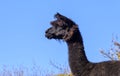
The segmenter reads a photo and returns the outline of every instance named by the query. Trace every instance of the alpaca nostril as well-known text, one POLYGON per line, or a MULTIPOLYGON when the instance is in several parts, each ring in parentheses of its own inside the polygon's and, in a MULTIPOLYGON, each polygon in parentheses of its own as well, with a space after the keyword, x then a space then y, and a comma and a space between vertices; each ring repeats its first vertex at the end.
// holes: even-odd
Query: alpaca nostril
POLYGON ((49 32, 48 31, 50 30, 46 30, 45 33, 45 37, 48 37, 49 36, 49 32))
POLYGON ((45 37, 49 38, 51 36, 49 35, 51 34, 47 33, 46 32, 45 37))

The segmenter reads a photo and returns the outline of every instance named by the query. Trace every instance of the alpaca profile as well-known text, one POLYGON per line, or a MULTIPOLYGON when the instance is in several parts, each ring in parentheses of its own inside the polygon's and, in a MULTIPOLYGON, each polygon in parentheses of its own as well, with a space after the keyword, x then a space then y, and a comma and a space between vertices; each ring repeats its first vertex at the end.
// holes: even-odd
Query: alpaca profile
POLYGON ((89 61, 88 60, 85 53, 84 48, 83 40, 77 24, 70 19, 58 13, 55 16, 56 20, 51 22, 52 27, 49 28, 46 32, 45 36, 49 39, 55 39, 64 40, 67 44, 68 45, 69 61, 70 68, 74 76, 120 76, 120 61, 108 61, 97 63, 93 63, 89 61))

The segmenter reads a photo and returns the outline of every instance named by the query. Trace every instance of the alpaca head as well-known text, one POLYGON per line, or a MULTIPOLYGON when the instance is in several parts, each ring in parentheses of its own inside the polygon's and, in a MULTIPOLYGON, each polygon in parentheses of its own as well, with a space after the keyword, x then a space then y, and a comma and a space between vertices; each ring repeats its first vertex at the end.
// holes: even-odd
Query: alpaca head
POLYGON ((77 26, 73 21, 66 17, 58 13, 56 14, 55 15, 56 20, 55 20, 49 23, 53 26, 51 27, 47 30, 46 31, 46 35, 45 36, 49 39, 62 39, 66 41, 70 40, 73 36, 75 32, 76 33, 78 31, 78 27, 77 26))

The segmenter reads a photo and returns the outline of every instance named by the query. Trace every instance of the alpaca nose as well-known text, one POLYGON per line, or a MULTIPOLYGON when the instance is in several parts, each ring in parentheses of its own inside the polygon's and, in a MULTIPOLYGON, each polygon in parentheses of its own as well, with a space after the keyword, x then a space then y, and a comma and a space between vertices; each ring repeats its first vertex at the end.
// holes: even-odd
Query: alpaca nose
POLYGON ((46 30, 45 33, 48 33, 48 30, 46 30))
POLYGON ((51 39, 51 36, 49 32, 48 34, 46 30, 45 37, 48 37, 46 38, 51 39))
POLYGON ((49 29, 45 31, 45 37, 49 38, 50 32, 49 34, 49 29))
POLYGON ((46 38, 51 39, 53 36, 54 32, 52 28, 53 27, 49 28, 49 29, 45 31, 45 37, 48 37, 46 38))

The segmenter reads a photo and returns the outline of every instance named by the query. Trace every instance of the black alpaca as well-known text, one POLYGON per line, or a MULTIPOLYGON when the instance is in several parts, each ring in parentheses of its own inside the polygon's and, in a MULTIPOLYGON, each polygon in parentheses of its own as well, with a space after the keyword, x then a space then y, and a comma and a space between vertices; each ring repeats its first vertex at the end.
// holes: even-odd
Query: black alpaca
POLYGON ((89 62, 85 54, 84 48, 83 41, 81 34, 78 27, 76 23, 73 22, 73 21, 66 17, 58 13, 55 15, 56 19, 56 20, 51 22, 52 27, 50 28, 46 31, 46 35, 45 36, 49 39, 57 39, 61 40, 61 39, 65 41, 67 43, 69 51, 69 64, 72 72, 74 76, 120 76, 120 61, 108 61, 104 62, 96 63, 89 62))

